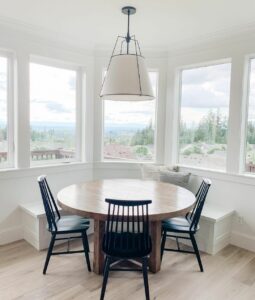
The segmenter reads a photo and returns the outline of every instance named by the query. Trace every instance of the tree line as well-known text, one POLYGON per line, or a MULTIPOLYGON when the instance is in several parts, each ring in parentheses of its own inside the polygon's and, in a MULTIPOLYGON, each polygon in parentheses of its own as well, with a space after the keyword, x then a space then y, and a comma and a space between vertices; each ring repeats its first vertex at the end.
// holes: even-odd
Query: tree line
POLYGON ((216 111, 210 110, 207 115, 203 117, 201 121, 196 125, 188 127, 184 120, 181 120, 180 127, 180 135, 179 139, 181 145, 185 145, 195 143, 203 142, 209 144, 227 144, 227 138, 228 118, 221 114, 219 110, 216 111))

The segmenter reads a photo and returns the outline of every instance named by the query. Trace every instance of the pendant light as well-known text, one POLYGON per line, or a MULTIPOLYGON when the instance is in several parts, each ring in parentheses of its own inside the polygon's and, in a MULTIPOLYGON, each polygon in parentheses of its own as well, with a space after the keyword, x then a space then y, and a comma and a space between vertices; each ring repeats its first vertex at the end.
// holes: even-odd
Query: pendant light
POLYGON ((152 100, 155 98, 153 92, 148 72, 145 64, 145 60, 141 53, 139 44, 134 35, 130 36, 130 15, 135 14, 136 12, 136 8, 128 6, 122 8, 122 13, 128 15, 128 21, 127 36, 118 36, 116 40, 115 44, 109 63, 103 82, 100 97, 104 99, 120 101, 141 101, 152 100))

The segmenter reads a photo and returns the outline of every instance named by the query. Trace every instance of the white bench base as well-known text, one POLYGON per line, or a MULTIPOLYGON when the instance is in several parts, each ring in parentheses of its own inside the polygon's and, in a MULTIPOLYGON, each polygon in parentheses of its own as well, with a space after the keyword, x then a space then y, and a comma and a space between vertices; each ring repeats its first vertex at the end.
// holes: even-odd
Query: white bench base
MULTIPOLYGON (((209 205, 205 205, 203 210, 199 224, 200 228, 195 236, 198 245, 198 249, 209 254, 214 255, 225 247, 230 244, 232 224, 233 214, 234 216, 234 210, 230 210, 221 208, 215 208, 215 206, 209 205)), ((190 241, 179 239, 184 244, 191 245, 190 241)))
MULTIPOLYGON (((195 236, 200 250, 213 255, 222 249, 230 243, 231 230, 232 224, 232 219, 234 212, 233 210, 228 210, 220 208, 216 208, 207 204, 204 208, 200 221, 200 229, 195 236)), ((47 221, 42 203, 34 203, 27 203, 20 205, 22 212, 22 217, 23 233, 24 239, 38 250, 42 250, 48 248, 51 236, 49 232, 46 230, 47 226, 47 221)), ((93 233, 93 220, 91 220, 90 229, 89 227, 88 234, 93 233)), ((181 239, 180 241, 188 244, 189 242, 181 239)), ((61 214, 65 216, 65 212, 60 210, 61 214)))
MULTIPOLYGON (((44 209, 42 203, 32 202, 29 203, 21 204, 20 207, 22 214, 23 238, 35 248, 39 250, 47 249, 51 238, 51 234, 47 230, 47 221, 44 209)), ((90 227, 87 233, 90 234, 93 230, 93 220, 91 220, 90 227)), ((66 215, 66 213, 59 208, 61 215, 66 215)), ((56 244, 62 243, 65 241, 56 241, 56 244)))

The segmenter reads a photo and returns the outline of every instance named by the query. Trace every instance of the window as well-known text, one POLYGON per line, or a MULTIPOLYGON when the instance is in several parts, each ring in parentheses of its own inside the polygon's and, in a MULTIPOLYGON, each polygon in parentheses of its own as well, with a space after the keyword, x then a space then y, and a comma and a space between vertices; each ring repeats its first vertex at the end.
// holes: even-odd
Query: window
POLYGON ((230 93, 231 63, 228 63, 214 65, 182 70, 181 75, 181 100, 179 138, 179 163, 183 165, 214 169, 225 169, 226 165, 227 134, 228 126, 229 101, 230 93))
POLYGON ((13 101, 12 96, 11 89, 13 85, 11 74, 11 63, 12 63, 11 59, 0 55, 0 168, 8 168, 13 166, 13 149, 14 145, 13 134, 13 124, 12 109, 13 101))
MULTIPOLYGON (((103 156, 105 160, 137 161, 153 161, 155 158, 155 123, 156 101, 157 100, 136 102, 104 100, 104 143, 103 156)), ((149 72, 150 77, 155 95, 157 95, 157 88, 158 72, 149 72)))
POLYGON ((34 63, 30 63, 30 122, 31 132, 30 147, 32 164, 38 162, 47 164, 54 162, 69 162, 77 159, 76 134, 77 130, 76 121, 76 88, 77 72, 74 70, 61 68, 34 63))
POLYGON ((255 59, 251 59, 250 62, 250 66, 249 83, 249 87, 248 92, 249 90, 248 99, 248 108, 246 132, 246 150, 245 171, 248 172, 255 172, 255 59))

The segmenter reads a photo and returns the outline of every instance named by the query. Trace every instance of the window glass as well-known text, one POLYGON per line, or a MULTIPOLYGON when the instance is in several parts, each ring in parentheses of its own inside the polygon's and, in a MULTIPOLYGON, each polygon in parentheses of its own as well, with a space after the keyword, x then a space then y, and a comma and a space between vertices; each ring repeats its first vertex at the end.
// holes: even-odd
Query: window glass
MULTIPOLYGON (((148 101, 118 101, 104 100, 104 144, 103 155, 105 160, 137 161, 153 161, 155 158, 155 120, 156 100, 148 101)), ((152 83, 154 94, 157 95, 157 84, 158 72, 148 72, 152 83)))
POLYGON ((181 98, 180 119, 179 142, 179 163, 183 165, 214 169, 225 169, 226 165, 227 134, 228 126, 229 103, 230 91, 231 63, 220 64, 183 70, 181 74, 181 98))
MULTIPOLYGON (((10 120, 8 120, 8 106, 9 108, 8 101, 8 59, 5 57, 0 57, 0 168, 6 168, 10 166, 12 162, 10 161, 12 160, 10 150, 11 150, 9 145, 13 141, 10 141, 10 133, 8 124, 10 120)), ((11 101, 10 98, 9 101, 11 101)))
POLYGON ((250 62, 250 75, 249 80, 248 111, 247 127, 246 140, 246 157, 245 170, 248 172, 255 172, 255 59, 251 59, 250 62))
POLYGON ((76 156, 76 80, 77 72, 73 70, 65 69, 34 63, 30 63, 30 116, 31 138, 30 142, 31 158, 33 163, 39 162, 47 164, 51 162, 64 162, 73 161, 76 156))

